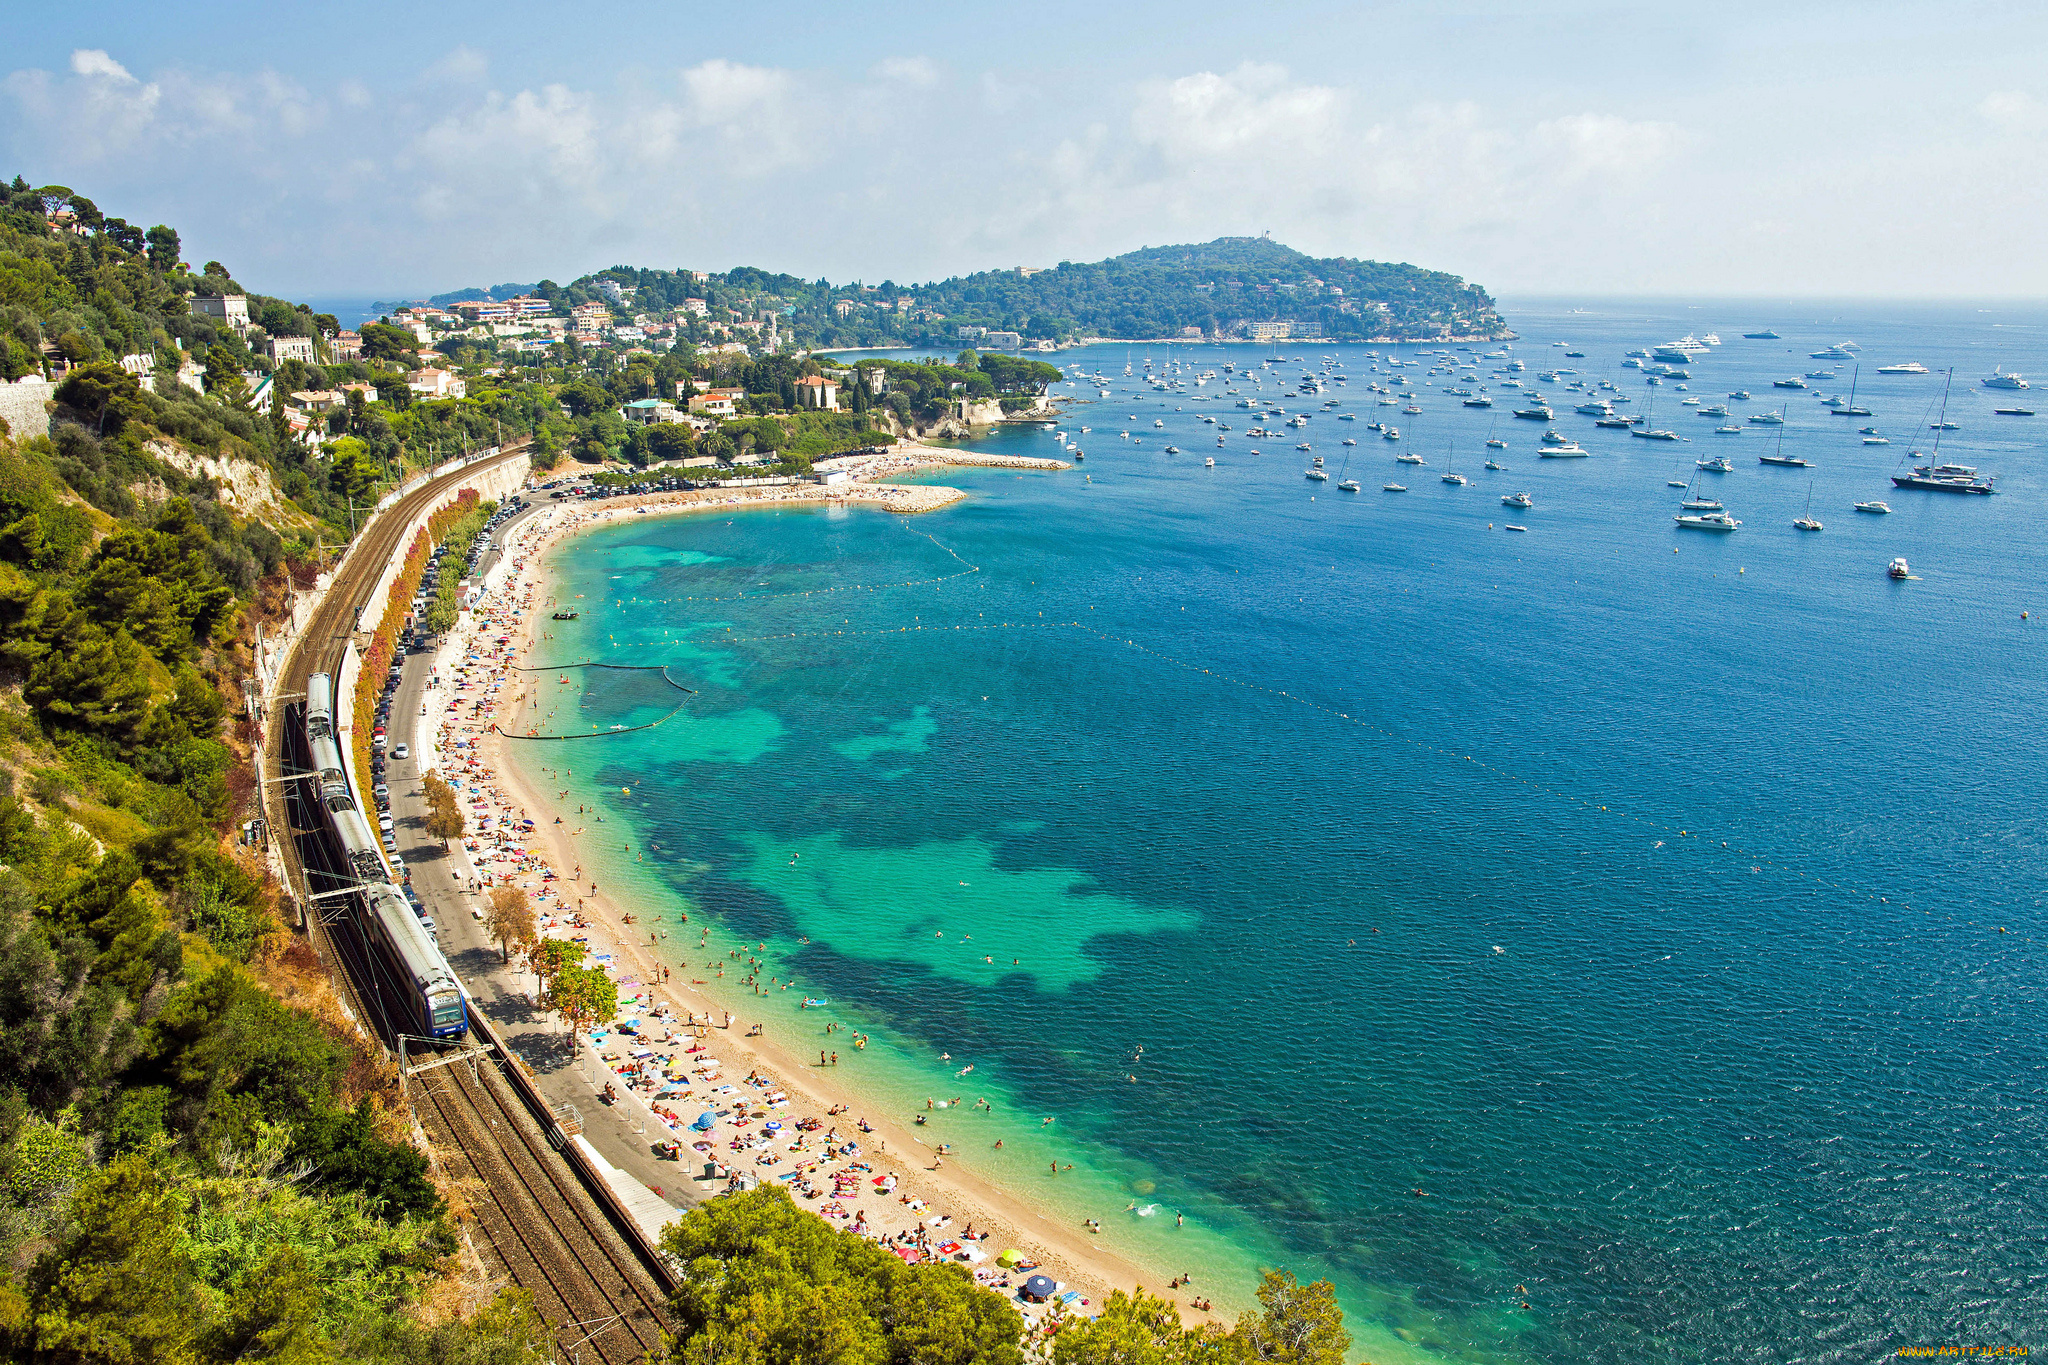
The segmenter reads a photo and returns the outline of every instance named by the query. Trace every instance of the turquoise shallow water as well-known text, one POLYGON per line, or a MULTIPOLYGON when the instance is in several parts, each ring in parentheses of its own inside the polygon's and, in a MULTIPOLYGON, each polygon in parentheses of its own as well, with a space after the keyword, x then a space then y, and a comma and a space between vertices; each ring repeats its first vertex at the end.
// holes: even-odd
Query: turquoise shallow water
MULTIPOLYGON (((1088 461, 1072 474, 944 471, 971 500, 923 518, 792 509, 631 521, 586 535, 555 556, 561 593, 584 597, 562 655, 661 664, 697 694, 670 724, 576 747, 578 799, 601 800, 649 860, 608 871, 687 902, 718 945, 766 943, 779 1028, 816 1028, 806 994, 878 1040, 855 1064, 878 1103, 992 1097, 997 1116, 937 1115, 933 1136, 1069 1217, 1092 1211, 1118 1245, 1233 1299, 1258 1263, 1336 1278, 1366 1355, 1454 1361, 1862 1359, 1916 1344, 2024 1342, 2043 1317, 2042 787, 2042 455, 2026 419, 1995 419, 1978 375, 2048 361, 2041 317, 1919 311, 1700 310, 1650 303, 1586 314, 1533 305, 1513 314, 1531 375, 1560 363, 1650 397, 1623 351, 1713 326, 1726 343, 1654 401, 1690 444, 1635 441, 1554 406, 1590 460, 1537 461, 1538 424, 1464 410, 1421 384, 1418 417, 1376 407, 1368 348, 1345 348, 1344 424, 1322 415, 1285 442, 1246 441, 1228 403, 1124 388, 1125 347, 1057 357, 1118 375, 1114 397, 1075 411, 1088 461), (1922 430, 1940 378, 1874 378, 1878 362, 1960 366, 1946 453, 1998 472, 2003 493, 1988 500, 1891 491, 1884 476, 1922 430), (1758 467, 1773 433, 1718 438, 1677 399, 1740 389, 1792 412, 1785 442, 1812 470, 1758 467), (1865 420, 1834 419, 1769 380, 1825 367, 1806 353, 1847 337, 1863 344, 1865 420), (1711 452, 1736 463, 1714 486, 1745 529, 1724 539, 1674 531, 1668 481, 1711 452), (1355 497, 1301 479, 1301 438, 1366 483, 1355 497), (1397 466, 1367 421, 1400 421, 1428 467, 1397 466), (1525 488, 1538 504, 1508 536, 1500 494, 1525 488), (1480 469, 1489 425, 1512 441, 1501 474, 1480 469), (1824 533, 1792 531, 1810 490, 1824 533), (1890 556, 1907 555, 1920 579, 1887 581, 1890 556), (1441 485, 1445 446, 1472 487, 1441 485), (1898 509, 1883 519, 1847 509, 1873 496, 1898 509), (1219 451, 1204 413, 1238 427, 1219 451), (1735 340, 1767 321, 1785 341, 1735 340), (1866 422, 1899 444, 1862 446, 1866 422)), ((646 712, 654 700, 601 683, 573 690, 588 725, 646 712)), ((1057 454, 1045 432, 1009 430, 991 448, 1057 454)), ((1202 370, 1261 357, 1249 346, 1185 353, 1202 370)))

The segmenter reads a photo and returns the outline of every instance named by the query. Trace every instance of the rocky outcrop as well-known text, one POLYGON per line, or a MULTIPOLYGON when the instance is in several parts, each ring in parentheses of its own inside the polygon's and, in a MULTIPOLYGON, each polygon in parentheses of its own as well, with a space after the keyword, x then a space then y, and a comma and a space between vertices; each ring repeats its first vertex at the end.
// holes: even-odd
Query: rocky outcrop
POLYGON ((311 524, 279 491, 266 468, 249 461, 227 456, 213 456, 192 452, 170 441, 151 441, 146 448, 151 456, 189 476, 212 478, 218 490, 218 501, 244 516, 253 517, 272 526, 311 524))
POLYGON ((0 419, 6 422, 10 431, 17 437, 46 436, 50 430, 50 415, 48 405, 56 387, 52 382, 38 378, 27 378, 14 382, 0 381, 0 419))

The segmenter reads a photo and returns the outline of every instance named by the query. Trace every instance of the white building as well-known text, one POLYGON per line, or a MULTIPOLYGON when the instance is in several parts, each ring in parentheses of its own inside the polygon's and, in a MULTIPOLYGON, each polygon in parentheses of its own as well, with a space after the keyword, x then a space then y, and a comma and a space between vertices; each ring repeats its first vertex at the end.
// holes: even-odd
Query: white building
POLYGON ((806 376, 795 381, 794 386, 799 407, 836 411, 838 384, 832 380, 821 376, 806 376))
POLYGON ((223 323, 239 333, 246 332, 250 326, 246 295, 213 296, 196 295, 189 301, 192 314, 223 323))

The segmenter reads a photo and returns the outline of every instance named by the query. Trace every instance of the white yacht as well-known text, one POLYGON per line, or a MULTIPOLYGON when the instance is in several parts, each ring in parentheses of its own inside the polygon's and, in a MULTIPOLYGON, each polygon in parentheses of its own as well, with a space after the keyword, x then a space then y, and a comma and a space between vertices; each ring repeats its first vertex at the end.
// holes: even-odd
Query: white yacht
POLYGON ((1892 510, 1887 503, 1879 500, 1872 500, 1855 503, 1852 509, 1860 513, 1881 514, 1889 514, 1892 510))
POLYGON ((1889 577, 1900 580, 1910 577, 1910 569, 1906 560, 1902 557, 1895 557, 1890 562, 1887 570, 1889 577))
POLYGON ((1361 491, 1361 485, 1356 481, 1347 479, 1340 482, 1337 486, 1340 490, 1355 493, 1361 491))
POLYGON ((1506 467, 1493 460, 1489 460, 1485 462, 1485 469, 1496 471, 1503 471, 1506 467))
POLYGON ((2017 373, 2008 373, 2001 370, 1994 370, 1994 376, 1981 380, 1982 386, 2003 390, 2024 390, 2029 388, 2028 382, 2017 373))
POLYGON ((1511 495, 1502 496, 1503 505, 1526 509, 1533 507, 1533 500, 1527 492, 1521 492, 1511 495))
POLYGON ((1916 362, 1908 362, 1878 367, 1877 373, 1881 375, 1926 374, 1930 372, 1927 367, 1916 362))
POLYGON ((1328 476, 1325 470, 1318 468, 1310 468, 1305 471, 1305 477, 1313 481, 1328 481, 1328 476))
POLYGON ((1681 529, 1693 529, 1726 533, 1738 528, 1742 523, 1723 511, 1694 514, 1680 514, 1673 519, 1681 529))
POLYGON ((1458 486, 1465 486, 1470 482, 1465 476, 1455 473, 1446 473, 1441 476, 1441 481, 1446 484, 1458 486))
POLYGON ((1539 454, 1541 458, 1581 458, 1588 457, 1590 452, 1576 442, 1568 440, 1561 444, 1545 444, 1540 447, 1539 454))
POLYGON ((1405 452, 1395 457, 1397 462, 1420 466, 1427 462, 1422 457, 1411 452, 1405 452))

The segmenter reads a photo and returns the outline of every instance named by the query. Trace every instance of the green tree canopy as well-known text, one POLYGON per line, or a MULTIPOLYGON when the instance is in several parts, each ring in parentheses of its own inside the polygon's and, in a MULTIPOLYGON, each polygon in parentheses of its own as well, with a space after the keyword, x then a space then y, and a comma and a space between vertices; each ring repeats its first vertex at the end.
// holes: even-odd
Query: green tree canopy
POLYGON ((941 1262, 910 1266, 875 1244, 796 1207, 785 1188, 765 1186, 700 1204, 664 1231, 660 1245, 679 1265, 681 1283, 669 1305, 677 1326, 675 1360, 690 1365, 1021 1365, 1021 1320, 1007 1302, 978 1285, 964 1268, 941 1262))

